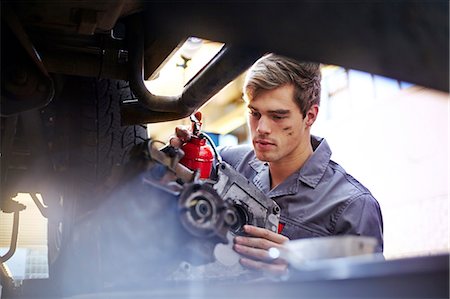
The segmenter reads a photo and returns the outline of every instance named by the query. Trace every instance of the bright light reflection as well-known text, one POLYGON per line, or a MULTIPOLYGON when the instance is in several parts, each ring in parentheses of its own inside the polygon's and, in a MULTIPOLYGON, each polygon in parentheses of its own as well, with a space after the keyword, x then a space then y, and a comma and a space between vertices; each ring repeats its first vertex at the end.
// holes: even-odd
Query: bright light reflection
POLYGON ((268 250, 268 255, 269 253, 270 258, 275 259, 279 258, 280 256, 280 250, 276 248, 273 247, 268 250))
POLYGON ((168 60, 160 71, 156 79, 149 81, 145 81, 145 83, 150 92, 156 95, 171 96, 176 96, 181 94, 186 83, 198 73, 221 49, 224 44, 201 39, 193 37, 189 37, 186 41, 174 55, 168 60))

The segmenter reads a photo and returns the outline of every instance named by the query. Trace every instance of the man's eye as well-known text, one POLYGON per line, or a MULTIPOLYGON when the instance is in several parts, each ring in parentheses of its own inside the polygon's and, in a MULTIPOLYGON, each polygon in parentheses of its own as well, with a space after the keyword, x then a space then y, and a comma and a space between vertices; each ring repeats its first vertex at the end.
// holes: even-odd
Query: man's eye
POLYGON ((281 120, 286 118, 286 116, 284 116, 272 115, 272 119, 277 120, 281 120))
POLYGON ((259 118, 260 117, 260 113, 255 111, 250 110, 249 113, 252 117, 259 118))

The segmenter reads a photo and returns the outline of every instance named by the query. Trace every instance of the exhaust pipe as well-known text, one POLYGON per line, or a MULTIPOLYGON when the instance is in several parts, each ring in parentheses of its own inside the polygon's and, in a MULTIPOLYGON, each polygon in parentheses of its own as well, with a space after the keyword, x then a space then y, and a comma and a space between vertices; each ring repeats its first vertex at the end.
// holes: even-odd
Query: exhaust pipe
POLYGON ((137 29, 142 27, 142 23, 139 16, 130 21, 130 26, 135 27, 130 30, 129 49, 129 61, 130 65, 129 74, 130 88, 138 100, 122 104, 122 124, 127 125, 167 121, 179 119, 189 116, 197 109, 207 102, 210 98, 221 90, 225 86, 245 71, 258 59, 263 55, 263 52, 249 48, 237 47, 230 45, 225 45, 216 55, 185 87, 181 95, 177 96, 160 96, 152 94, 145 85, 144 80, 144 36, 142 30, 137 29))

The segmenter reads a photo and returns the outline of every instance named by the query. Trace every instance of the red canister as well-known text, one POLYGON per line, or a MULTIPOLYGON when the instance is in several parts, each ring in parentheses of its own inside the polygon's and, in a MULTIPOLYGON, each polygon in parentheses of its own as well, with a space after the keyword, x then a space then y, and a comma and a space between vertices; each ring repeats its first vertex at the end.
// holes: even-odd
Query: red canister
POLYGON ((184 144, 181 148, 184 152, 184 157, 180 161, 180 163, 192 170, 198 170, 200 173, 200 178, 205 179, 209 178, 211 172, 214 159, 213 149, 206 143, 206 138, 202 137, 200 133, 201 123, 201 113, 197 112, 195 115, 191 116, 192 125, 193 129, 193 134, 189 141, 184 144))
POLYGON ((206 144, 206 139, 196 136, 192 136, 190 140, 181 147, 185 154, 183 158, 179 162, 192 170, 199 170, 200 174, 200 178, 205 179, 209 178, 214 160, 214 156, 212 150, 210 146, 206 144))

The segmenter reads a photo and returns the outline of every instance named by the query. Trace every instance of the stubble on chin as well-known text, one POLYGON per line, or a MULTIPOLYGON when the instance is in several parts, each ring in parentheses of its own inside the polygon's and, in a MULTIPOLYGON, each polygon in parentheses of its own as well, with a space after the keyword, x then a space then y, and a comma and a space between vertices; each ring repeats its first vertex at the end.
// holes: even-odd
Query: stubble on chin
POLYGON ((255 150, 255 154, 258 159, 259 160, 263 162, 269 162, 271 161, 270 154, 266 153, 262 153, 255 150))

